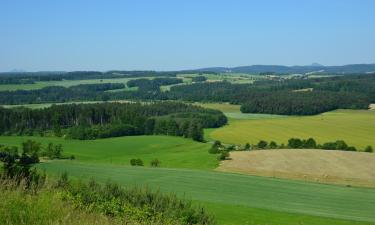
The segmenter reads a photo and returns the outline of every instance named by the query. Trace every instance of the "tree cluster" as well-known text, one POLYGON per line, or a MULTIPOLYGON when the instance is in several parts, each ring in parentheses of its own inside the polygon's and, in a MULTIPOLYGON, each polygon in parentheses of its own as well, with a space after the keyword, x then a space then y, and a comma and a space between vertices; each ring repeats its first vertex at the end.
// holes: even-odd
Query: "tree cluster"
MULTIPOLYGON (((311 138, 306 139, 294 138, 290 138, 288 141, 287 145, 282 144, 278 145, 275 141, 271 141, 268 143, 267 141, 261 140, 256 144, 255 145, 251 145, 247 143, 243 149, 241 150, 262 149, 286 149, 284 148, 293 149, 317 149, 332 150, 353 151, 357 151, 357 149, 353 146, 349 146, 346 142, 342 140, 338 140, 331 142, 327 142, 320 144, 315 141, 315 139, 311 138)), ((368 146, 362 151, 367 152, 373 152, 372 150, 372 146, 368 146)))
POLYGON ((105 91, 125 88, 125 85, 121 83, 103 83, 99 84, 84 84, 68 87, 69 88, 58 86, 51 86, 40 89, 32 90, 0 91, 0 104, 27 104, 36 103, 59 102, 79 101, 86 100, 94 100, 99 101, 104 100, 108 100, 110 95, 105 91))
POLYGON ((75 139, 90 139, 147 134, 147 135, 158 134, 177 136, 182 136, 199 141, 203 141, 203 128, 213 128, 222 126, 227 123, 227 119, 223 113, 219 111, 181 103, 171 102, 158 102, 145 104, 137 103, 107 103, 85 104, 76 104, 54 105, 50 107, 41 109, 16 108, 10 109, 0 108, 0 133, 7 135, 13 134, 22 135, 32 135, 37 134, 42 135, 47 132, 54 132, 56 136, 66 135, 75 139))
POLYGON ((128 87, 138 87, 139 90, 144 91, 160 91, 160 86, 167 85, 169 85, 181 83, 183 82, 183 80, 178 78, 159 78, 149 79, 143 78, 141 79, 137 79, 128 81, 127 84, 128 87))

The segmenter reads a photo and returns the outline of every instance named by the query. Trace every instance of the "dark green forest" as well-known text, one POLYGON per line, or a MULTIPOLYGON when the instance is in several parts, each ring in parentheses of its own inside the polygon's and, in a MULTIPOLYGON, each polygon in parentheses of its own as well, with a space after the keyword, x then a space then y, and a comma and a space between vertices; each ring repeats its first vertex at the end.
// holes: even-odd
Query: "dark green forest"
POLYGON ((20 104, 80 101, 134 100, 178 100, 194 102, 228 102, 242 105, 241 111, 245 113, 264 113, 290 115, 312 115, 336 109, 367 109, 370 103, 375 102, 375 75, 369 74, 367 75, 356 75, 305 79, 307 78, 298 78, 274 80, 264 80, 256 81, 252 84, 234 84, 225 81, 219 82, 200 82, 187 85, 180 85, 172 86, 169 91, 161 91, 159 86, 182 83, 182 79, 174 78, 156 78, 152 80, 144 79, 131 80, 126 84, 130 87, 138 87, 138 91, 128 91, 106 92, 109 90, 125 88, 123 84, 90 84, 74 86, 68 88, 60 87, 48 87, 37 90, 0 91, 0 104, 20 104))
POLYGON ((78 104, 54 105, 50 107, 41 109, 30 109, 22 107, 11 109, 0 108, 0 133, 4 135, 45 135, 49 132, 57 136, 65 136, 75 139, 91 139, 135 135, 145 135, 159 134, 177 136, 183 136, 187 138, 191 138, 197 141, 203 141, 203 128, 213 128, 222 126, 227 123, 227 119, 222 112, 219 111, 181 103, 167 102, 158 102, 145 104, 137 103, 112 103, 78 104))

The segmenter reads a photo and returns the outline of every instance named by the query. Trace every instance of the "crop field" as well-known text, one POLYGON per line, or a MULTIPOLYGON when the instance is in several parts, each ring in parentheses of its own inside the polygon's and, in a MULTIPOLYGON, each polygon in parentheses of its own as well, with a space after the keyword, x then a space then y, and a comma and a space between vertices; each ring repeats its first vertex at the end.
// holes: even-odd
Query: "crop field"
POLYGON ((103 182, 109 179, 124 185, 145 185, 166 192, 172 192, 193 200, 202 205, 207 205, 211 212, 218 215, 220 224, 298 224, 371 224, 375 222, 375 189, 369 189, 317 184, 236 174, 184 169, 152 168, 133 167, 114 165, 84 163, 65 161, 56 161, 41 164, 38 166, 54 174, 58 174, 67 171, 71 176, 82 179, 95 178, 103 182), (276 219, 275 214, 279 216, 281 220, 276 219), (275 218, 270 220, 266 215, 275 218))
POLYGON ((139 158, 143 160, 146 166, 150 165, 150 161, 156 158, 160 160, 162 167, 177 168, 181 168, 202 169, 206 170, 215 168, 218 164, 215 155, 208 154, 209 144, 200 143, 187 139, 177 137, 163 136, 134 136, 114 138, 80 141, 82 140, 69 140, 61 138, 33 137, 21 136, 0 136, 0 144, 15 146, 20 146, 22 141, 30 139, 40 142, 45 146, 50 142, 57 144, 62 144, 64 150, 64 154, 68 156, 73 155, 81 162, 99 163, 123 165, 128 165, 131 158, 139 158))
POLYGON ((287 143, 287 140, 293 137, 300 138, 307 138, 312 137, 320 143, 329 141, 342 140, 346 141, 350 145, 363 149, 369 145, 375 146, 375 112, 370 110, 338 110, 314 116, 292 116, 281 118, 244 119, 233 119, 229 121, 229 125, 213 130, 209 131, 209 138, 215 140, 219 140, 225 143, 238 144, 244 145, 246 143, 251 143, 255 144, 260 140, 270 141, 273 140, 280 144, 287 143))
POLYGON ((222 162, 217 170, 228 172, 236 172, 262 176, 275 177, 294 179, 324 183, 337 183, 335 184, 375 187, 375 154, 359 152, 335 151, 298 149, 294 150, 288 149, 281 149, 279 150, 265 150, 232 152, 230 156, 232 160, 227 160, 222 162))

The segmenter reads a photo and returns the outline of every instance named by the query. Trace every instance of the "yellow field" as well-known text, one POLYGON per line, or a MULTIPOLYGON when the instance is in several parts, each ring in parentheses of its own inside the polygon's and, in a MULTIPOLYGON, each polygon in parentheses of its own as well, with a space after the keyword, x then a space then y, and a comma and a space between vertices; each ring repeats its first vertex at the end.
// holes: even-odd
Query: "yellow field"
POLYGON ((284 149, 282 150, 265 150, 251 151, 231 152, 231 160, 223 161, 217 170, 228 172, 237 172, 255 175, 305 180, 325 183, 329 183, 375 187, 375 154, 370 153, 337 151, 319 150, 291 150, 284 149))
POLYGON ((208 135, 210 139, 223 141, 223 143, 234 144, 256 143, 260 140, 275 141, 280 144, 287 143, 287 140, 293 137, 300 138, 306 138, 313 137, 319 143, 338 140, 344 140, 349 144, 361 149, 365 148, 368 145, 375 147, 375 111, 371 110, 338 110, 314 116, 296 116, 277 118, 243 119, 231 119, 228 125, 211 131, 208 135))

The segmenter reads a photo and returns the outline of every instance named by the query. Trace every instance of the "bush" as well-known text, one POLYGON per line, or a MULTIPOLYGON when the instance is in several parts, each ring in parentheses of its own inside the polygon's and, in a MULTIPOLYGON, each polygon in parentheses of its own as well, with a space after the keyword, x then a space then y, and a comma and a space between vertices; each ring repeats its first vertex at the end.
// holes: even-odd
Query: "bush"
POLYGON ((267 148, 268 144, 266 141, 262 140, 258 142, 257 146, 259 149, 263 149, 267 148))
POLYGON ((225 149, 228 151, 232 151, 236 149, 236 146, 234 145, 230 145, 225 149))
POLYGON ((271 149, 275 149, 279 147, 278 146, 276 142, 275 141, 271 141, 269 145, 270 150, 271 149))
POLYGON ((153 159, 150 164, 152 168, 153 167, 159 167, 161 163, 158 159, 153 159))
POLYGON ((144 164, 142 160, 138 158, 139 159, 131 159, 130 162, 131 166, 144 166, 144 164))
POLYGON ((310 138, 306 140, 303 140, 303 148, 310 149, 316 149, 317 147, 316 141, 312 138, 310 138))
POLYGON ((250 144, 248 143, 246 143, 244 149, 245 150, 250 150, 251 148, 250 144))
POLYGON ((215 141, 212 146, 209 150, 210 155, 211 154, 215 154, 219 153, 220 149, 223 147, 220 141, 215 141))
POLYGON ((292 138, 288 140, 288 147, 291 148, 295 149, 302 148, 303 144, 302 140, 298 138, 292 138))
POLYGON ((230 155, 228 151, 222 151, 218 157, 218 160, 226 160, 230 155))
POLYGON ((365 152, 372 153, 373 151, 373 150, 372 146, 368 146, 365 148, 365 152))

